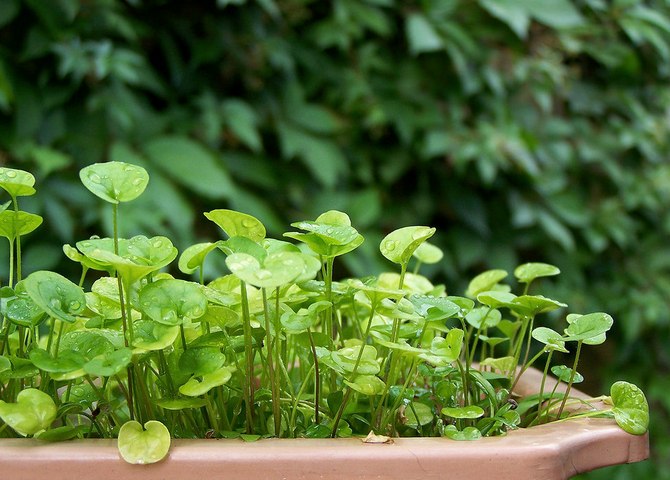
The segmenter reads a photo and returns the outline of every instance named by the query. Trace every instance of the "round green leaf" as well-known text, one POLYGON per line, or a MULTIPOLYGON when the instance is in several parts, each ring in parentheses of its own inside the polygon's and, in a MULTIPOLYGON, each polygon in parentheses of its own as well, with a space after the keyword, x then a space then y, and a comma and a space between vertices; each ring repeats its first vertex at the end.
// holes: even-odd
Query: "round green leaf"
POLYGON ((537 327, 532 332, 532 337, 545 345, 545 350, 554 350, 568 353, 568 351, 565 347, 565 342, 560 334, 549 328, 545 327, 537 327))
POLYGON ((466 296, 472 298, 476 298, 480 293, 490 291, 502 280, 507 277, 507 271, 497 269, 495 270, 489 270, 478 275, 471 280, 466 291, 466 296))
POLYGON ((163 279, 146 285, 139 293, 139 299, 142 309, 152 320, 165 325, 178 325, 187 320, 199 318, 205 313, 207 306, 207 299, 200 286, 195 283, 177 279, 163 279))
POLYGON ((133 347, 141 351, 154 351, 161 350, 172 345, 179 335, 180 330, 178 325, 170 326, 150 320, 139 320, 133 323, 134 338, 133 339, 133 347))
POLYGON ((33 435, 48 428, 55 419, 57 414, 57 408, 52 398, 47 394, 37 389, 30 388, 21 391, 18 395, 16 403, 10 403, 0 400, 0 418, 8 425, 18 433, 24 436, 33 435))
POLYGON ((199 268, 201 268, 207 255, 218 247, 218 243, 206 242, 192 245, 185 249, 179 257, 178 266, 180 271, 186 274, 191 274, 199 268))
POLYGON ((517 363, 516 365, 517 359, 513 356, 506 356, 504 357, 490 358, 490 357, 483 360, 480 363, 481 366, 489 366, 498 371, 506 375, 512 372, 516 369, 517 363))
POLYGON ((435 417, 430 406, 420 402, 412 402, 405 408, 404 412, 405 420, 402 422, 407 426, 416 429, 422 426, 430 424, 435 417))
POLYGON ((528 295, 523 295, 515 298, 511 303, 507 305, 510 309, 524 316, 534 316, 538 314, 548 312, 560 308, 564 308, 568 306, 564 303, 545 297, 541 295, 532 296, 528 295))
POLYGON ((33 327, 39 325, 45 317, 44 310, 37 305, 27 294, 23 294, 8 300, 5 315, 9 320, 18 325, 26 327, 33 327))
POLYGON ((123 348, 100 356, 92 359, 84 365, 84 371, 90 375, 100 377, 111 377, 123 371, 130 363, 132 359, 132 351, 128 348, 123 348))
POLYGON ((149 180, 149 176, 144 168, 134 165, 122 162, 114 162, 98 163, 89 165, 80 170, 80 178, 85 187, 95 195, 104 200, 113 204, 131 201, 138 197, 144 192, 149 180))
POLYGON ((373 375, 357 375, 353 382, 344 379, 344 383, 357 392, 366 395, 380 395, 385 389, 385 383, 377 377, 373 375))
POLYGON ((544 263, 527 263, 517 267, 514 272, 515 276, 520 283, 531 283, 535 278, 541 277, 554 276, 560 274, 560 269, 552 265, 544 263))
POLYGON ((428 321, 436 321, 454 317, 461 312, 461 307, 447 298, 445 297, 438 297, 414 294, 409 297, 409 301, 414 305, 414 310, 417 313, 428 321))
POLYGON ((27 293, 36 304, 49 315, 60 320, 71 323, 76 320, 76 315, 80 314, 86 307, 86 299, 83 290, 78 286, 59 274, 49 271, 38 271, 31 274, 23 280, 23 284, 27 293))
POLYGON ((613 384, 610 391, 613 406, 612 410, 615 420, 620 427, 627 432, 636 435, 641 435, 647 432, 649 423, 649 410, 648 403, 644 394, 636 385, 623 381, 618 381, 613 384))
POLYGON ((49 353, 43 349, 37 348, 30 351, 29 357, 35 366, 41 370, 52 373, 71 373, 81 370, 86 362, 86 358, 79 352, 67 350, 60 353, 56 359, 49 353))
POLYGON ((473 419, 478 418, 484 415, 484 411, 481 407, 474 405, 459 407, 446 407, 442 408, 441 413, 446 416, 453 418, 462 419, 473 419))
POLYGON ((428 264, 435 264, 441 261, 444 255, 443 251, 438 247, 426 241, 418 246, 413 254, 421 263, 428 264))
POLYGON ((186 374, 201 375, 209 374, 216 371, 222 367, 226 360, 225 355, 221 352, 219 348, 213 347, 200 347, 196 348, 189 348, 182 353, 179 360, 179 367, 182 372, 186 374))
POLYGON ((30 173, 22 170, 5 167, 0 167, 0 187, 7 191, 12 198, 15 198, 19 196, 28 196, 32 195, 36 192, 34 188, 35 180, 34 176, 30 173))
POLYGON ((448 425, 444 430, 444 436, 445 436, 453 440, 462 441, 471 441, 480 439, 482 436, 481 432, 475 427, 467 427, 460 431, 453 425, 448 425))
POLYGON ((559 380, 566 383, 570 382, 571 377, 573 377, 573 383, 575 384, 583 382, 584 378, 579 372, 574 372, 574 378, 573 375, 573 369, 565 365, 556 365, 551 368, 552 374, 559 380))
POLYGON ((610 329, 613 324, 613 320, 611 316, 605 313, 599 312, 579 316, 575 315, 568 316, 569 326, 565 329, 566 336, 565 341, 578 341, 582 340, 586 343, 596 340, 601 343, 600 340, 604 340, 603 335, 610 329))
POLYGON ((83 254, 103 266, 110 266, 117 270, 119 276, 123 278, 125 282, 132 284, 150 273, 158 270, 167 265, 176 258, 178 251, 167 237, 158 236, 150 238, 140 235, 127 239, 119 239, 118 246, 118 255, 114 253, 114 246, 113 239, 107 238, 85 240, 77 243, 77 247, 83 254))
POLYGON ((222 209, 217 209, 209 212, 205 212, 204 216, 220 227, 229 237, 234 237, 239 236, 248 238, 255 242, 259 242, 265 238, 266 234, 266 230, 263 224, 256 218, 250 215, 232 210, 222 209))
POLYGON ((41 216, 26 212, 10 210, 5 210, 0 212, 0 235, 10 240, 13 240, 20 236, 30 233, 40 226, 43 220, 41 216))
POLYGON ((194 397, 203 395, 213 388, 223 385, 229 381, 232 376, 233 369, 229 367, 223 367, 216 371, 205 375, 192 377, 183 385, 179 388, 179 392, 183 395, 194 397))
POLYGON ((478 329, 481 328, 491 328, 496 326, 502 320, 502 316, 499 310, 486 307, 478 307, 468 312, 465 318, 470 325, 478 329))
POLYGON ((380 251, 384 257, 396 264, 406 265, 411 257, 419 246, 434 234, 436 230, 433 228, 422 226, 408 226, 393 231, 386 236, 380 244, 380 251))
POLYGON ((127 462, 133 464, 148 464, 155 463, 163 459, 169 451, 171 440, 169 430, 161 423, 154 420, 150 420, 144 424, 144 429, 138 421, 131 421, 127 422, 120 428, 118 436, 118 447, 121 457, 127 462))
POLYGON ((274 288, 288 283, 294 280, 304 272, 305 264, 300 253, 279 251, 281 252, 270 254, 264 259, 262 265, 257 259, 250 255, 243 253, 236 253, 229 255, 226 259, 226 264, 232 273, 242 280, 251 285, 261 288, 274 288))

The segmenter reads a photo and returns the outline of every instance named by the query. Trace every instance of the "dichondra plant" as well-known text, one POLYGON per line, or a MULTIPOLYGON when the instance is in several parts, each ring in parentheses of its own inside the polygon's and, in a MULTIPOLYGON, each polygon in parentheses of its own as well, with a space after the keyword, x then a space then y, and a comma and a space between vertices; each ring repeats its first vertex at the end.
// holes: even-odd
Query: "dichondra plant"
POLYGON ((443 253, 428 241, 436 232, 434 228, 410 225, 391 232, 380 243, 380 253, 394 265, 391 271, 364 278, 335 279, 335 262, 365 241, 344 212, 327 211, 314 220, 296 221, 282 239, 267 238, 265 226, 252 215, 220 208, 204 214, 220 228, 223 239, 192 245, 179 254, 168 237, 118 237, 125 206, 144 192, 150 177, 142 167, 112 161, 82 168, 81 181, 93 194, 112 205, 113 238, 91 238, 64 247, 65 256, 81 265, 82 276, 74 282, 53 271, 38 271, 21 276, 21 238, 39 227, 42 218, 19 209, 18 198, 36 193, 31 173, 0 167, 0 185, 11 197, 0 212, 0 234, 9 241, 9 277, 0 290, 0 431, 3 436, 28 436, 50 441, 77 438, 117 437, 120 455, 130 463, 159 462, 168 452, 171 438, 345 437, 354 435, 411 436, 443 436, 463 441, 572 417, 611 416, 627 433, 642 434, 648 429, 648 406, 643 393, 636 386, 619 380, 608 395, 589 400, 571 398, 571 387, 583 379, 578 371, 581 349, 604 342, 614 320, 607 313, 567 314, 563 326, 555 329, 557 314, 546 320, 546 312, 566 310, 567 304, 533 293, 540 278, 560 274, 556 267, 541 263, 522 264, 513 273, 513 285, 504 270, 489 270, 472 279, 464 296, 455 296, 419 273, 421 265, 440 261, 443 253), (522 373, 533 365, 544 372, 539 393, 522 399, 513 390, 522 373), (205 272, 208 255, 224 255, 228 272, 207 283, 205 272), (554 365, 554 352, 572 353, 572 365, 554 365), (608 410, 591 406, 599 400, 612 406, 608 410))

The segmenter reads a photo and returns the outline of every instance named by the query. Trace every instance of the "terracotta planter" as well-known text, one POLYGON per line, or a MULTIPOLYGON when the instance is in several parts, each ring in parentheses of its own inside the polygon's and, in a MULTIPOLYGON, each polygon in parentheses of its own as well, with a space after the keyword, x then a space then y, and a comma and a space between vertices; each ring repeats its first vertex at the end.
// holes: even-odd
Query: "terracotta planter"
MULTIPOLYGON (((442 438, 396 438, 392 444, 365 444, 359 439, 269 439, 248 443, 238 440, 174 440, 167 459, 156 464, 141 466, 127 464, 119 457, 114 440, 86 440, 49 444, 30 439, 0 439, 0 469, 3 473, 3 479, 60 480, 90 477, 98 479, 135 479, 150 480, 183 478, 240 480, 283 479, 390 479, 409 480, 490 478, 559 480, 604 466, 641 461, 649 457, 648 436, 635 436, 625 433, 610 419, 578 419, 513 431, 503 437, 485 438, 472 442, 460 442, 442 438)), ((536 392, 538 371, 528 371, 520 383, 518 393, 536 392)))

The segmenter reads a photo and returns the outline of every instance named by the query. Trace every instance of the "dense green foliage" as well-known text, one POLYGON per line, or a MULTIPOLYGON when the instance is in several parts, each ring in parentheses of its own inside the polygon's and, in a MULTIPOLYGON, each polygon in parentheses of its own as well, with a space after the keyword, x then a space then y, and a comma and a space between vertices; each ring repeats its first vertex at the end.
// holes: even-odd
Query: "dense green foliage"
MULTIPOLYGON (((670 224, 670 88, 670 5, 667 0, 447 0, 440 2, 377 0, 226 0, 190 2, 163 0, 3 0, 0 4, 0 162, 36 173, 42 200, 22 204, 26 210, 41 214, 54 237, 30 236, 25 240, 26 269, 49 268, 62 256, 59 245, 101 230, 95 225, 107 216, 95 208, 76 175, 80 167, 107 159, 138 163, 150 170, 152 182, 132 217, 122 218, 122 235, 168 231, 180 249, 196 240, 212 240, 217 234, 196 212, 227 206, 257 215, 274 235, 280 233, 283 225, 334 208, 347 212, 372 245, 398 225, 433 224, 444 233, 433 239, 447 254, 433 274, 455 292, 462 291, 464 279, 490 265, 511 267, 526 260, 547 261, 562 268, 561 279, 546 285, 580 312, 604 308, 617 319, 609 349, 600 349, 592 364, 614 361, 611 375, 636 381, 652 400, 652 439, 656 460, 636 467, 653 478, 670 478, 669 414, 670 363, 669 352, 670 251, 666 247, 670 224)), ((374 248, 362 249, 348 267, 354 273, 387 268, 374 248)))

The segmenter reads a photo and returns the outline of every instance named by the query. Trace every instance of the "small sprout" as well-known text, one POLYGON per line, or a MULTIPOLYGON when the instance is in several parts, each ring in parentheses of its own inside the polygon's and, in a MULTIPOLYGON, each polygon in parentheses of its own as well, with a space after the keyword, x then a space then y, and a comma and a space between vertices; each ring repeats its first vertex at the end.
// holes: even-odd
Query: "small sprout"
POLYGON ((118 447, 121 457, 127 462, 133 464, 148 464, 155 463, 165 458, 169 451, 171 440, 169 430, 161 423, 154 420, 150 420, 144 424, 144 429, 138 421, 129 421, 123 424, 118 435, 118 447))
POLYGON ((605 313, 599 312, 580 316, 572 315, 568 317, 569 325, 565 330, 566 341, 583 341, 588 344, 597 344, 602 343, 605 339, 605 333, 613 326, 613 320, 611 316, 605 313))
MULTIPOLYGON (((245 253, 233 253, 226 258, 226 264, 233 274, 242 280, 251 285, 261 288, 274 288, 288 283, 294 280, 299 276, 303 275, 305 268, 305 262, 302 254, 291 252, 278 252, 269 255, 265 258, 262 264, 254 257, 245 253)), ((316 271, 314 271, 312 277, 316 275, 316 271)))

